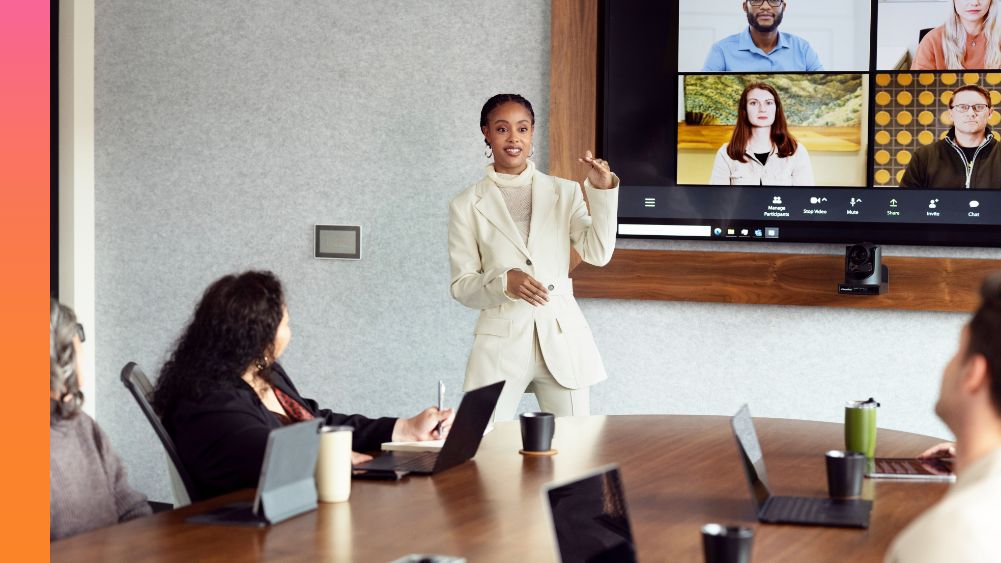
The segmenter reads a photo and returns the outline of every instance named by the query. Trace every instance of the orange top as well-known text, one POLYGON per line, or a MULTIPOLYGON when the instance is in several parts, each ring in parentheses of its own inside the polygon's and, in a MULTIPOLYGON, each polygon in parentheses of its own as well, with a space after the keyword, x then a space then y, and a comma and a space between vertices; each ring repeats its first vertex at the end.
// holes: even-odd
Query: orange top
POLYGON ((942 44, 945 26, 943 25, 933 29, 927 33, 918 46, 917 51, 911 66, 911 70, 949 70, 984 69, 986 50, 986 41, 982 34, 974 37, 967 36, 966 50, 962 69, 948 69, 942 44))

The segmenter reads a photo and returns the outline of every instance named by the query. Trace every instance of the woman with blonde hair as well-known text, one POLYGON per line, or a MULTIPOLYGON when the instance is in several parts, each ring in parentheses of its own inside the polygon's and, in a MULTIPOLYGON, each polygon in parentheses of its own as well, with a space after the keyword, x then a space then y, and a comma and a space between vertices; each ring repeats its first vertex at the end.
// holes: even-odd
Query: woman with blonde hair
POLYGON ((944 24, 933 29, 921 40, 910 70, 933 70, 992 69, 1001 68, 1001 22, 998 22, 998 4, 991 0, 953 0, 949 5, 949 16, 944 24))

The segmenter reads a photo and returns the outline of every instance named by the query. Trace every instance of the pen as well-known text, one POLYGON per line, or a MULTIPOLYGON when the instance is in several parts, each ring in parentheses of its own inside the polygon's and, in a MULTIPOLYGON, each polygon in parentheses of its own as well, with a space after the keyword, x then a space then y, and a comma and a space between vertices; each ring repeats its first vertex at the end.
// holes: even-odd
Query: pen
MULTIPOLYGON (((444 402, 445 386, 443 381, 439 379, 438 386, 437 408, 440 413, 444 408, 444 402)), ((440 420, 435 428, 439 433, 440 438, 441 426, 440 420)))

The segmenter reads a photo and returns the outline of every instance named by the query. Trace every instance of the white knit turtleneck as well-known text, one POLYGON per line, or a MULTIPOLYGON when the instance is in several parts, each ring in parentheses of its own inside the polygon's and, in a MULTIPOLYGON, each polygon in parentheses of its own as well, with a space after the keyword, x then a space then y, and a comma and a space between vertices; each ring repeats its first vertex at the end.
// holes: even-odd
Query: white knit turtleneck
POLYGON ((528 241, 532 210, 532 180, 535 169, 534 164, 529 160, 526 168, 522 173, 517 175, 497 173, 491 164, 486 167, 487 175, 499 189, 512 219, 527 246, 528 241))

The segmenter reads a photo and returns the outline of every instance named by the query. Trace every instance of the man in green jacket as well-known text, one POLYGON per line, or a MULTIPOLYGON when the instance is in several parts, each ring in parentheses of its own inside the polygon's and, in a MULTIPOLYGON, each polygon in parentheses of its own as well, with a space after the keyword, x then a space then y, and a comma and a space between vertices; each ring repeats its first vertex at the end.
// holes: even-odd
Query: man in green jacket
POLYGON ((987 124, 993 109, 989 93, 979 85, 964 85, 954 91, 949 103, 953 126, 944 138, 916 150, 900 182, 900 188, 1001 188, 1001 151, 995 147, 999 144, 987 124))

